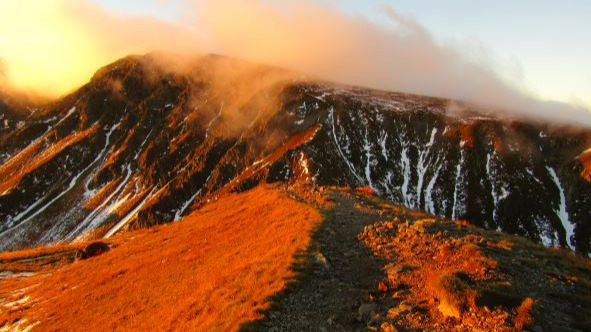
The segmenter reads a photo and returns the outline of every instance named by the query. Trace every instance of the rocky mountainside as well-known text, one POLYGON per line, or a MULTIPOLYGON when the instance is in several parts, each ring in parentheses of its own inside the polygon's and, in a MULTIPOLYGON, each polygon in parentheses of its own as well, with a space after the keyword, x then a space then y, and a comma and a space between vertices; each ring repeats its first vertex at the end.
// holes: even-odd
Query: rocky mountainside
POLYGON ((224 192, 246 190, 261 182, 308 183, 322 185, 368 186, 392 202, 452 219, 468 219, 479 226, 525 236, 548 245, 557 245, 589 253, 591 233, 591 130, 500 118, 488 115, 470 106, 441 99, 343 86, 303 79, 282 70, 213 55, 187 61, 162 60, 157 55, 127 57, 98 71, 89 83, 76 92, 35 112, 17 129, 7 134, 0 142, 0 250, 58 241, 110 236, 119 231, 174 221, 224 192))

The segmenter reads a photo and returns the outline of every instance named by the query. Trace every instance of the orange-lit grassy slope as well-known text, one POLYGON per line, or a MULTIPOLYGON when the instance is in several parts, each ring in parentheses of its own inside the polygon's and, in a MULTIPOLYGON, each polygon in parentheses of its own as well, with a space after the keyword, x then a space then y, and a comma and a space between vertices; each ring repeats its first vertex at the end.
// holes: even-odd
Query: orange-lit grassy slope
MULTIPOLYGON (((321 218, 319 213, 311 207, 288 198, 271 187, 258 187, 245 193, 226 196, 206 206, 176 223, 122 234, 109 239, 114 247, 106 254, 70 264, 23 279, 13 278, 0 279, 0 296, 5 302, 22 300, 11 308, 0 306, 0 327, 5 323, 24 326, 36 324, 32 330, 53 331, 119 331, 136 330, 232 331, 238 329, 241 324, 260 317, 258 311, 269 306, 268 297, 282 290, 294 275, 290 268, 295 261, 296 254, 306 249, 309 243, 311 231, 321 218)), ((12 253, 6 257, 15 258, 18 254, 12 253)))
POLYGON ((589 149, 579 156, 579 159, 582 165, 582 167, 581 176, 587 180, 587 181, 591 182, 591 149, 589 149))
POLYGON ((45 141, 40 140, 32 144, 0 167, 0 192, 7 191, 17 184, 23 177, 44 164, 68 147, 82 140, 99 129, 99 126, 95 125, 83 131, 71 134, 55 143, 48 148, 39 153, 45 141))
POLYGON ((253 177, 258 173, 264 172, 268 172, 267 166, 275 162, 289 151, 294 149, 303 144, 312 140, 321 127, 322 126, 316 125, 308 130, 300 133, 296 134, 270 154, 258 161, 250 167, 246 169, 223 188, 222 188, 221 192, 230 192, 234 190, 246 180, 253 177))

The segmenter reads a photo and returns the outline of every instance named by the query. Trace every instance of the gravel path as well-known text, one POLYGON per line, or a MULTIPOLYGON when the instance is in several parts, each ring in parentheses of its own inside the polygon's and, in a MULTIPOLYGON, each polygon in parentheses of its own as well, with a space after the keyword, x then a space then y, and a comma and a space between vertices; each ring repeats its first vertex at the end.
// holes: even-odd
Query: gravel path
POLYGON ((365 226, 382 219, 375 209, 370 208, 358 198, 342 192, 334 191, 330 195, 334 202, 333 208, 326 213, 326 218, 316 233, 312 247, 316 249, 312 254, 315 261, 313 269, 304 276, 305 280, 295 286, 293 291, 282 297, 278 304, 278 308, 268 312, 260 330, 267 331, 367 331, 370 313, 377 301, 370 295, 377 290, 378 283, 386 278, 379 258, 372 256, 368 248, 357 238, 365 226), (358 314, 363 311, 363 318, 358 314))

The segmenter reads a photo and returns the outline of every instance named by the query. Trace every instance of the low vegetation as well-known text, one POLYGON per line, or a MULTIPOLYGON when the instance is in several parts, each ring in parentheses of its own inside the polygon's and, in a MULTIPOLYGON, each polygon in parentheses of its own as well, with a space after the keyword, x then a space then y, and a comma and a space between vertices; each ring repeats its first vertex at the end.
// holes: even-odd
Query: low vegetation
POLYGON ((591 331, 591 267, 588 260, 563 249, 547 248, 520 237, 479 229, 465 220, 450 221, 387 203, 368 188, 289 187, 286 192, 271 186, 260 186, 240 194, 226 194, 178 222, 118 235, 108 239, 112 248, 102 255, 76 261, 76 252, 89 243, 83 242, 0 254, 0 330, 31 328, 45 331, 80 330, 90 331, 121 330, 247 331, 274 327, 278 331, 333 330, 371 330, 392 332, 409 330, 440 331, 583 331, 591 331))
POLYGON ((476 292, 468 285, 466 281, 469 277, 461 272, 455 272, 451 273, 447 272, 442 272, 434 280, 432 287, 436 296, 439 300, 439 304, 438 309, 446 316, 451 316, 459 318, 463 312, 475 303, 476 292))
MULTIPOLYGON (((224 197, 176 223, 128 233, 109 238, 112 248, 105 254, 72 263, 64 260, 58 269, 46 270, 29 277, 0 279, 0 294, 4 304, 0 305, 0 326, 7 328, 26 322, 36 330, 53 331, 160 330, 213 331, 234 331, 246 322, 257 319, 270 304, 268 298, 286 288, 286 283, 295 275, 292 271, 298 252, 305 251, 309 244, 311 231, 320 220, 320 214, 310 206, 299 203, 268 187, 258 187, 248 192, 224 197)), ((5 262, 10 258, 13 262, 42 255, 58 254, 62 249, 44 249, 0 255, 0 269, 6 269, 5 262)))
POLYGON ((381 319, 376 320, 380 325, 396 330, 417 329, 432 331, 471 331, 475 330, 504 331, 538 330, 542 327, 551 331, 569 329, 580 331, 591 330, 589 323, 591 287, 591 267, 588 260, 576 256, 567 249, 546 248, 523 238, 477 228, 462 220, 449 221, 384 203, 378 203, 385 214, 389 210, 393 212, 392 220, 377 222, 366 228, 359 238, 377 255, 385 259, 388 292, 379 299, 382 309, 381 319))

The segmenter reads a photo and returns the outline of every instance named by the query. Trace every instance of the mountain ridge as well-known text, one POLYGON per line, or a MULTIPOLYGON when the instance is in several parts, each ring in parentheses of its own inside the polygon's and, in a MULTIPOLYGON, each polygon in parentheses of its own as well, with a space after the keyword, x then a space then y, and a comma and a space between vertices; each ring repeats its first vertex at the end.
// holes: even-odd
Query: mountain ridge
POLYGON ((278 184, 262 185, 240 193, 226 193, 177 222, 116 234, 103 242, 109 251, 86 259, 76 259, 77 253, 91 242, 61 244, 0 254, 0 329, 13 330, 126 329, 241 331, 381 331, 390 332, 420 329, 431 331, 586 331, 590 328, 591 272, 588 261, 565 249, 547 248, 523 238, 478 228, 465 221, 451 221, 396 205, 379 197, 369 188, 311 186, 300 183, 289 187, 278 184))
POLYGON ((98 236, 172 221, 217 197, 219 190, 242 191, 262 182, 309 183, 321 185, 369 186, 393 202, 453 219, 468 219, 485 228, 501 230, 588 254, 591 235, 590 182, 585 176, 588 172, 587 150, 591 144, 591 130, 482 116, 474 108, 442 99, 335 85, 324 82, 306 81, 282 70, 218 56, 206 56, 170 67, 154 55, 127 57, 98 71, 87 85, 37 112, 0 142, 2 189, 0 197, 0 235, 3 249, 84 238, 84 233, 98 236), (16 164, 30 165, 21 170, 16 164))

